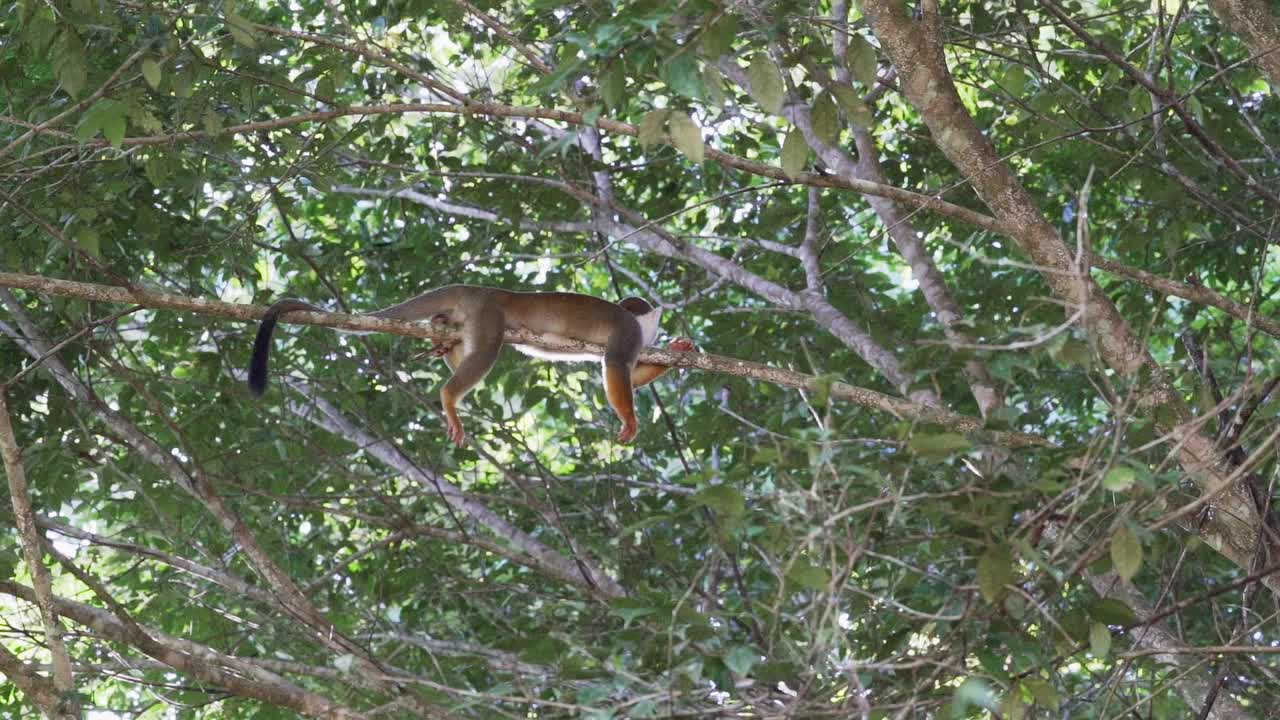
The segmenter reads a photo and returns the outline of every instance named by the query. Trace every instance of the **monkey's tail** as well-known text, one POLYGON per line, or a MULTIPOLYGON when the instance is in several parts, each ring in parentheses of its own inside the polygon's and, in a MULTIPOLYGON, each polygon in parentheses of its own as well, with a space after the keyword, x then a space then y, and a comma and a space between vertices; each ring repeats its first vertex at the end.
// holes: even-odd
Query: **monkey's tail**
POLYGON ((446 314, 459 304, 462 292, 482 290, 481 288, 452 285, 433 289, 404 302, 369 313, 373 317, 414 322, 429 319, 441 314, 446 314))
POLYGON ((260 396, 265 392, 268 379, 268 362, 272 336, 279 316, 283 313, 301 310, 327 312, 321 308, 295 299, 285 299, 277 302, 268 308, 257 333, 249 367, 248 386, 253 395, 260 396))

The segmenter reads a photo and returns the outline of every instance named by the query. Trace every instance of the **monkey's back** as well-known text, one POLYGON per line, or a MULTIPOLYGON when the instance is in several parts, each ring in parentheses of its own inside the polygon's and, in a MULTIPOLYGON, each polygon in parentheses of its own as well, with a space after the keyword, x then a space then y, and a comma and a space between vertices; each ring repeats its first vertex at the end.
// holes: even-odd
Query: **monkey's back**
POLYGON ((499 291, 502 295, 498 299, 502 306, 508 329, 526 328, 532 332, 605 345, 619 340, 620 334, 628 338, 639 337, 640 327, 634 316, 616 303, 586 294, 562 292, 531 292, 499 291))

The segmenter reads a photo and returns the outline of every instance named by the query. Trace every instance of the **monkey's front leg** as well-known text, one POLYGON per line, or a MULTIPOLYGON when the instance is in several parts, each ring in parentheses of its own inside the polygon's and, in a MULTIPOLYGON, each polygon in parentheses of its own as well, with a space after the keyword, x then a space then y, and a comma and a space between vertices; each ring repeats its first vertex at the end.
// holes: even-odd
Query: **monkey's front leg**
MULTIPOLYGON (((633 387, 637 388, 648 384, 668 371, 670 366, 659 364, 642 362, 637 364, 631 375, 633 387)), ((672 340, 668 345, 669 350, 681 352, 696 351, 696 347, 690 338, 681 337, 672 340)))

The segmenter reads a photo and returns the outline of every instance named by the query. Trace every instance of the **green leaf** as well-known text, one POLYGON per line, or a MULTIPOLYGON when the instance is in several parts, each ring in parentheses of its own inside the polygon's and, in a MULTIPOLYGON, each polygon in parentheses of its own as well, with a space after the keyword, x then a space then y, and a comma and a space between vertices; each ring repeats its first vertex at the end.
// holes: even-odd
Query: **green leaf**
POLYGON ((22 37, 31 55, 40 55, 45 53, 56 36, 58 28, 56 23, 51 16, 44 13, 38 13, 23 28, 22 37))
POLYGON ((1127 626, 1136 622, 1138 618, 1135 612, 1121 600, 1113 598, 1105 598, 1094 604, 1088 608, 1088 613, 1094 620, 1107 625, 1114 625, 1127 626))
POLYGON ((257 32, 252 23, 232 10, 227 10, 225 16, 225 23, 228 30, 236 42, 252 50, 258 47, 257 32))
POLYGON ((805 588, 817 591, 824 591, 830 583, 830 575, 826 569, 812 565, 807 559, 801 558, 794 563, 786 576, 788 581, 805 588))
POLYGON ((1152 107, 1151 102, 1151 96, 1147 90, 1141 85, 1135 85, 1129 92, 1127 102, 1127 107, 1124 115, 1127 119, 1134 120, 1142 117, 1151 112, 1152 107))
POLYGON ((611 110, 617 110, 625 105, 625 77, 620 63, 613 63, 600 77, 599 85, 601 97, 605 105, 611 110))
POLYGON ((75 238, 78 245, 88 254, 95 258, 101 258, 100 237, 98 233, 91 228, 83 227, 76 233, 75 238))
POLYGON ((921 457, 935 459, 944 457, 970 449, 971 444, 965 436, 955 433, 945 433, 929 434, 917 433, 911 437, 908 443, 908 449, 921 457))
POLYGON ((1051 349, 1050 354, 1057 361, 1065 365, 1073 365, 1079 367, 1089 367, 1092 355, 1088 343, 1072 339, 1068 339, 1061 344, 1051 349))
POLYGON ((555 638, 544 635, 536 638, 522 649, 519 656, 522 661, 534 664, 549 664, 554 662, 562 656, 568 649, 563 642, 555 638))
POLYGON ((1018 97, 1022 96, 1028 81, 1028 76, 1023 66, 1019 64, 1014 64, 1007 69, 1000 80, 1000 84, 1011 96, 1018 97))
POLYGON ((747 646, 735 645, 723 657, 723 661, 730 671, 739 676, 745 676, 750 673, 751 669, 759 660, 759 654, 747 646))
POLYGON ((758 52, 753 58, 747 70, 747 75, 750 87, 750 94, 767 114, 780 114, 783 107, 785 88, 783 78, 778 68, 766 52, 758 52))
POLYGON ((1056 712, 1059 706, 1059 699, 1056 690, 1046 681, 1040 678, 1031 677, 1021 681, 1022 687, 1028 690, 1037 703, 1051 710, 1056 712))
POLYGON ((877 75, 877 57, 876 50, 862 35, 854 35, 850 37, 845 59, 847 68, 854 79, 870 90, 874 85, 877 75))
POLYGON ((74 97, 79 95, 87 81, 87 68, 84 56, 84 47, 78 36, 73 32, 68 30, 62 32, 54 46, 54 52, 52 60, 52 66, 60 86, 70 95, 74 97))
POLYGON ((800 130, 793 128, 786 136, 781 151, 781 165, 784 172, 789 176, 795 177, 803 172, 809 156, 809 148, 800 130))
POLYGON ((690 99, 699 99, 704 95, 701 79, 701 75, 696 57, 690 52, 684 52, 679 54, 670 61, 662 63, 659 68, 659 74, 664 83, 676 93, 690 99))
POLYGON ((704 31, 701 41, 703 51, 708 57, 715 59, 731 51, 733 41, 737 33, 739 25, 738 19, 733 14, 724 14, 704 31))
POLYGON ((216 136, 222 132, 223 125, 221 116, 213 109, 211 108, 205 111, 202 116, 202 122, 204 130, 209 136, 216 136))
POLYGON ((1007 683, 1009 679, 1009 674, 1004 666, 1004 659, 1003 655, 998 655, 988 648, 980 648, 975 651, 975 655, 983 669, 997 679, 1007 683))
POLYGON ((1011 584, 1015 579, 1014 562, 1011 554, 1006 548, 998 546, 991 546, 979 559, 977 569, 977 579, 980 591, 983 597, 987 602, 994 603, 1004 594, 1006 585, 1011 584))
POLYGON ((663 129, 670 111, 665 109, 651 111, 645 114, 638 125, 638 138, 642 147, 646 148, 661 143, 663 136, 663 129))
POLYGON ((1121 523, 1112 536, 1110 554, 1116 572, 1126 581, 1132 579, 1141 567, 1143 554, 1141 543, 1137 537, 1129 527, 1127 523, 1121 523))
POLYGON ((694 502, 708 507, 728 517, 735 518, 742 517, 745 513, 745 499, 736 488, 722 484, 708 487, 700 491, 692 498, 694 502))
POLYGON ((193 85, 194 81, 193 72, 189 66, 183 68, 177 72, 171 74, 171 86, 177 97, 185 99, 191 97, 194 93, 194 89, 193 85))
POLYGON ((103 119, 102 129, 104 136, 114 148, 120 148, 125 135, 127 122, 123 106, 121 112, 113 113, 103 119))
POLYGON ((673 143, 677 149, 696 163, 701 163, 704 158, 705 150, 700 129, 695 122, 688 114, 681 112, 672 112, 670 119, 670 131, 673 143))
POLYGON ((715 106, 722 106, 726 100, 723 88, 723 77, 719 70, 712 65, 708 64, 703 66, 702 75, 702 86, 704 99, 709 104, 715 106))
POLYGON ((968 714, 968 710, 973 707, 989 709, 995 709, 997 703, 994 694, 986 683, 979 678, 969 677, 958 687, 953 695, 951 711, 952 717, 964 717, 968 714))
POLYGON ((853 88, 838 84, 833 87, 833 93, 839 105, 851 122, 864 129, 870 128, 874 122, 874 118, 870 109, 853 88))
POLYGON ((840 127, 836 105, 831 93, 824 91, 814 101, 810 110, 810 117, 813 131, 819 140, 828 145, 836 145, 839 138, 840 127))
POLYGON ((1014 687, 1006 695, 1001 705, 1001 714, 1004 720, 1023 720, 1026 716, 1026 704, 1021 691, 1018 687, 1014 687))
POLYGON ((1094 656, 1100 659, 1105 658, 1108 654, 1111 646, 1112 638, 1109 630, 1106 625, 1099 623, 1093 623, 1090 628, 1089 639, 1091 651, 1094 656))
MULTIPOLYGON (((125 115, 127 108, 123 102, 110 98, 104 98, 93 104, 81 117, 80 122, 75 131, 76 138, 81 142, 85 142, 95 137, 101 129, 110 139, 114 136, 122 139, 124 131, 125 115)), ((113 142, 114 146, 119 147, 119 142, 113 142)))
POLYGON ((156 187, 163 187, 169 176, 169 169, 168 164, 162 156, 156 155, 149 156, 144 164, 144 172, 150 182, 156 187))
POLYGON ((1105 489, 1114 492, 1122 492, 1128 489, 1134 484, 1136 477, 1136 472, 1130 467, 1121 465, 1112 467, 1106 474, 1103 479, 1102 484, 1105 489))
POLYGON ((143 59, 141 63, 141 70, 144 78, 148 84, 153 89, 158 89, 161 82, 162 76, 161 67, 157 61, 149 57, 143 59))
POLYGON ((646 602, 635 598, 620 598, 610 602, 610 614, 618 617, 624 620, 624 626, 628 626, 636 619, 656 613, 656 609, 646 602))

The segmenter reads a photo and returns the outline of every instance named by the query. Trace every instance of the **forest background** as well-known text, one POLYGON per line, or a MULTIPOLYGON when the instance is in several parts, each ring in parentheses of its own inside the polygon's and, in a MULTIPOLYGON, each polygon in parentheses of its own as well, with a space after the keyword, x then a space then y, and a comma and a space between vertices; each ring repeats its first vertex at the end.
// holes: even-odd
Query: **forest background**
MULTIPOLYGON (((10 717, 453 717, 1266 718, 1280 702, 1280 527, 1274 507, 1280 428, 1280 20, 1267 0, 784 1, 486 2, 467 0, 228 2, 17 0, 0 13, 0 434, 10 502, 0 512, 0 705, 10 717), (504 358, 465 407, 470 446, 447 444, 434 394, 447 371, 414 327, 360 337, 292 324, 277 332, 274 385, 260 401, 246 393, 243 372, 261 308, 286 295, 356 314, 453 282, 650 298, 664 309, 664 336, 690 336, 702 352, 650 355, 681 367, 638 394, 643 428, 635 445, 621 446, 594 367, 504 358)), ((351 329, 363 321, 312 316, 351 329)))

